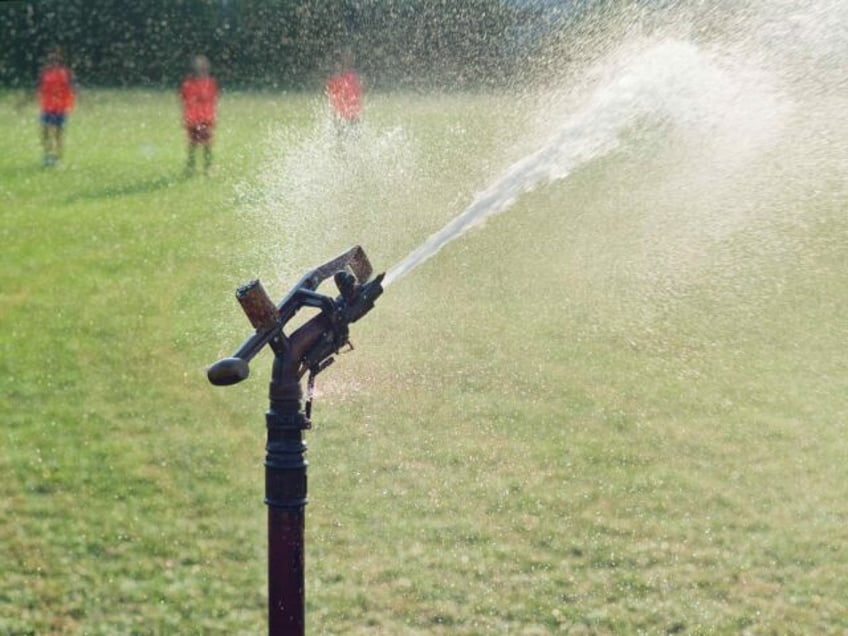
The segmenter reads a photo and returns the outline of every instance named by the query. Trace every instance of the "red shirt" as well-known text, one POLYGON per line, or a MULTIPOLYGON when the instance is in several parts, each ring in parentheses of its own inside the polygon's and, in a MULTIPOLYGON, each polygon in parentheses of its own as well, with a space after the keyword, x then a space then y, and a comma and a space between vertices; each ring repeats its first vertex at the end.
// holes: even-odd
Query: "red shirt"
POLYGON ((351 69, 327 78, 326 91, 332 108, 337 115, 347 120, 354 120, 359 118, 362 108, 363 89, 359 78, 356 72, 351 69))
POLYGON ((42 112, 65 114, 71 111, 74 105, 74 93, 72 85, 72 76, 69 69, 61 65, 47 66, 40 74, 38 86, 38 93, 42 112))
POLYGON ((218 89, 216 80, 210 76, 201 77, 189 76, 183 81, 180 91, 184 114, 184 121, 187 126, 195 126, 199 124, 206 124, 210 125, 215 123, 215 113, 218 96, 218 89))

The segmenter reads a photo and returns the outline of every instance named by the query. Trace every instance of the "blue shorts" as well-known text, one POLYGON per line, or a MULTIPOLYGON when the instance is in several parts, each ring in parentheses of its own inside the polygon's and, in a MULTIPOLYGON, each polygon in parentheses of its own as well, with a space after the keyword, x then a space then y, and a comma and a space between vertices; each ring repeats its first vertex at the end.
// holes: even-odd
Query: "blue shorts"
POLYGON ((48 125, 57 127, 61 129, 64 125, 66 117, 65 113, 55 112, 43 112, 41 116, 41 120, 44 125, 48 125))

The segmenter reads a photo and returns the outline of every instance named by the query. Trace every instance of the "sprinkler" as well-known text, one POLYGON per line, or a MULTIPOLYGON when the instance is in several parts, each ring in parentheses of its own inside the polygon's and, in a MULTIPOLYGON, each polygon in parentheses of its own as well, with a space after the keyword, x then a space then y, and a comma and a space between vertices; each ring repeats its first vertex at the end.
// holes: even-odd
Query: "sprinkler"
POLYGON ((304 517, 307 489, 304 431, 310 427, 312 392, 315 376, 330 365, 339 351, 350 344, 348 326, 369 312, 382 292, 383 273, 371 278, 372 268, 362 248, 356 246, 334 259, 306 273, 278 305, 274 305, 260 282, 254 280, 238 288, 236 296, 255 331, 230 357, 219 360, 208 368, 207 375, 212 384, 223 386, 237 383, 249 377, 249 362, 267 344, 275 352, 269 391, 270 407, 266 415, 267 436, 265 466, 265 502, 268 507, 268 634, 300 636, 305 631, 304 609, 304 517), (284 329, 300 309, 306 307, 319 312, 287 335, 284 329), (340 294, 335 299, 316 292, 318 286, 332 275, 340 294), (309 372, 306 404, 302 409, 301 378, 309 372))

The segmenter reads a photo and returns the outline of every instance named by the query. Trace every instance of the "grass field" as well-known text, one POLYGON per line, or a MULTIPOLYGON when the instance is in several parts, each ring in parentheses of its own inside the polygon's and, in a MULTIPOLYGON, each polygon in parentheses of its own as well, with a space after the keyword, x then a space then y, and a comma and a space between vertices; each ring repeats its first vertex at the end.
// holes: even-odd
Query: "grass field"
MULTIPOLYGON (((685 190, 692 172, 707 173, 672 144, 646 158, 635 146, 589 163, 565 180, 538 189, 389 288, 372 313, 352 329, 356 349, 319 377, 310 446, 307 566, 308 630, 314 634, 668 633, 835 634, 848 631, 848 420, 846 236, 843 175, 809 171, 792 181, 767 157, 745 169, 752 182, 721 174, 697 192, 685 190), (716 218, 743 207, 749 214, 729 231, 717 232, 716 218)), ((232 295, 236 285, 259 275, 272 295, 279 298, 303 271, 360 242, 378 269, 386 269, 457 213, 506 165, 534 146, 528 119, 513 106, 490 118, 492 96, 372 95, 364 148, 340 151, 321 134, 314 95, 227 94, 222 101, 214 177, 182 178, 183 142, 174 95, 154 92, 94 91, 84 94, 69 126, 66 159, 59 170, 42 170, 34 111, 16 111, 17 94, 0 94, 0 417, 0 634, 262 634, 265 623, 265 516, 262 475, 268 353, 254 361, 250 380, 224 390, 207 384, 205 366, 238 346, 249 330, 232 295)))

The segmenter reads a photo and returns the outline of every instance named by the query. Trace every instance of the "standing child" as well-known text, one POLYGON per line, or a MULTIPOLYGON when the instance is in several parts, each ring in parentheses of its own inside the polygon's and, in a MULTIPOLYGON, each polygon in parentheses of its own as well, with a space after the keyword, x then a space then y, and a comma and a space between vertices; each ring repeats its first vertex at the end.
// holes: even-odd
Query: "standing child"
POLYGON ((62 155, 63 149, 63 133, 66 120, 74 105, 75 97, 72 72, 64 64, 62 53, 60 49, 55 49, 48 54, 47 64, 40 72, 37 89, 41 110, 42 140, 44 152, 43 165, 49 167, 57 164, 62 155))
POLYGON ((339 130, 342 131, 358 123, 361 115, 363 99, 363 88, 359 76, 353 67, 353 56, 350 50, 345 50, 340 63, 336 64, 335 72, 326 80, 325 90, 339 130))
POLYGON ((203 146, 204 164, 204 173, 208 174, 212 165, 212 156, 211 147, 216 116, 216 109, 218 97, 218 87, 215 78, 210 75, 210 66, 209 61, 204 55, 199 55, 193 58, 193 73, 185 78, 179 90, 183 108, 183 117, 188 137, 189 146, 186 170, 187 174, 193 174, 195 165, 195 152, 198 145, 203 146))

